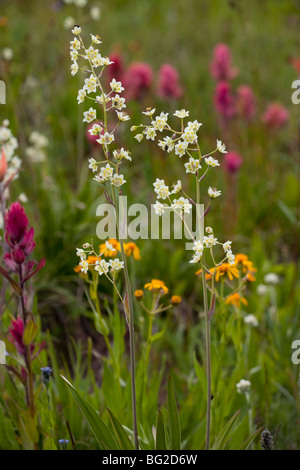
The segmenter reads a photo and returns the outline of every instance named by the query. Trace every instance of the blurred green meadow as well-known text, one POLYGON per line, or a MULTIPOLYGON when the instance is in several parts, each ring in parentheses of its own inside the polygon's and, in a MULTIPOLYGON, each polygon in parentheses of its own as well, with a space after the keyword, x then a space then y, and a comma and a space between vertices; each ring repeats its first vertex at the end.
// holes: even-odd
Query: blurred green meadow
MULTIPOLYGON (((88 158, 100 156, 100 150, 88 140, 81 113, 87 109, 86 103, 77 105, 76 96, 83 80, 83 73, 72 77, 70 71, 69 43, 73 36, 67 23, 69 17, 82 26, 85 35, 99 34, 106 55, 119 54, 126 69, 133 63, 145 62, 151 67, 153 75, 151 85, 140 98, 129 100, 126 108, 131 120, 122 127, 122 145, 131 151, 132 161, 125 172, 129 202, 154 203, 153 182, 164 175, 170 182, 179 179, 188 184, 180 159, 161 150, 150 141, 137 142, 129 128, 142 121, 142 112, 147 106, 172 114, 183 107, 191 112, 189 118, 204 123, 199 134, 204 154, 215 147, 216 138, 225 142, 228 152, 237 152, 242 158, 242 166, 234 173, 227 171, 221 155, 214 182, 223 194, 207 215, 207 224, 214 227, 216 236, 224 241, 233 240, 234 252, 246 254, 257 269, 255 282, 250 282, 245 295, 248 303, 240 309, 216 307, 212 322, 212 443, 230 417, 241 410, 228 447, 236 450, 257 428, 264 426, 274 435, 277 449, 299 449, 299 397, 297 384, 299 367, 291 361, 293 340, 300 339, 299 307, 300 293, 299 263, 300 208, 299 107, 291 102, 292 82, 300 76, 292 62, 300 56, 299 42, 300 0, 211 1, 207 0, 164 1, 132 0, 89 1, 84 8, 54 0, 0 0, 0 75, 7 88, 6 105, 0 105, 0 122, 9 118, 11 128, 19 143, 18 154, 22 161, 21 173, 11 186, 9 202, 16 201, 23 192, 26 196, 25 211, 35 231, 36 259, 46 258, 46 264, 34 281, 36 296, 34 311, 40 327, 39 337, 46 340, 47 346, 34 364, 40 421, 20 428, 19 411, 15 404, 20 401, 20 390, 1 365, 0 372, 0 448, 54 448, 58 439, 68 438, 67 419, 78 448, 93 449, 99 446, 60 375, 66 376, 108 423, 107 406, 127 428, 131 428, 130 381, 126 379, 128 340, 125 320, 105 279, 99 281, 99 299, 113 339, 114 358, 120 367, 115 369, 107 359, 106 345, 94 322, 94 315, 86 295, 86 283, 73 269, 78 263, 75 248, 96 237, 96 207, 107 200, 88 170, 88 158), (251 87, 256 96, 256 115, 249 122, 239 116, 222 122, 214 104, 215 83, 210 71, 215 45, 225 43, 231 49, 233 64, 240 72, 230 81, 233 91, 243 84, 251 87), (179 99, 164 98, 157 93, 159 68, 168 62, 178 71, 183 92, 179 99), (269 129, 261 120, 269 102, 279 102, 289 113, 288 123, 278 129, 269 129), (40 368, 51 364, 53 375, 50 385, 52 400, 51 425, 47 417, 44 390, 38 391, 40 368), (43 161, 33 161, 27 151, 33 130, 43 134, 48 140, 43 161), (242 378, 251 381, 250 406, 243 394, 237 393, 236 385, 242 378), (251 313, 258 319, 258 327, 249 327, 242 319, 251 313), (266 283, 265 276, 271 272, 277 275, 276 283, 266 283), (7 61, 1 52, 7 48, 12 50, 12 58, 7 61), (94 19, 90 9, 99 7, 99 18, 94 19)), ((133 288, 140 289, 153 278, 163 280, 171 293, 182 296, 182 302, 167 314, 157 315, 154 331, 164 333, 153 343, 146 392, 141 385, 138 413, 141 419, 140 435, 145 449, 153 448, 157 411, 160 407, 165 414, 168 376, 172 374, 181 424, 181 445, 183 449, 203 449, 205 438, 206 377, 202 292, 194 265, 188 264, 183 240, 135 240, 141 252, 141 261, 130 259, 129 266, 133 288)), ((137 358, 142 358, 148 319, 139 304, 135 302, 137 358)), ((15 312, 11 302, 3 315, 0 328, 1 337, 5 336, 15 312)), ((143 383, 143 363, 137 363, 138 383, 143 383)), ((251 448, 260 449, 257 437, 251 448)))

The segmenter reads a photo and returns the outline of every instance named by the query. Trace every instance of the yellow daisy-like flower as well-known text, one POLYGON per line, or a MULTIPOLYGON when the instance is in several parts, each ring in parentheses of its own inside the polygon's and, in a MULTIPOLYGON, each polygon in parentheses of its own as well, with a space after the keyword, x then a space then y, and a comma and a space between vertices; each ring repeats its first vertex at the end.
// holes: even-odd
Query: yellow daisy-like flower
MULTIPOLYGON (((212 279, 213 273, 214 275, 215 268, 212 268, 208 271, 211 273, 206 272, 206 280, 208 280, 212 279)), ((202 274, 202 269, 198 270, 195 274, 198 276, 202 274)))
POLYGON ((141 301, 144 295, 144 291, 140 289, 141 290, 136 290, 134 293, 136 300, 140 301, 140 299, 141 301))
POLYGON ((100 245, 99 247, 100 253, 102 253, 104 252, 103 256, 112 258, 117 256, 117 254, 118 250, 120 253, 120 243, 115 239, 109 239, 108 242, 114 248, 111 250, 107 249, 106 244, 106 243, 100 245))
POLYGON ((80 273, 81 271, 81 267, 82 266, 78 265, 73 268, 76 273, 80 273))
POLYGON ((129 243, 124 243, 124 247, 125 255, 127 256, 131 256, 132 254, 135 260, 141 260, 140 251, 137 245, 133 242, 127 242, 129 243))
POLYGON ((228 276, 229 280, 233 280, 234 276, 235 278, 239 278, 239 272, 237 268, 235 266, 228 263, 223 263, 223 264, 217 267, 216 269, 216 273, 215 278, 217 282, 220 280, 220 277, 225 275, 226 274, 228 276))
POLYGON ((226 305, 231 304, 237 306, 235 307, 240 307, 241 303, 245 305, 245 306, 249 304, 248 303, 247 300, 243 297, 241 297, 239 293, 236 293, 229 295, 225 301, 225 303, 226 305))
POLYGON ((170 300, 172 305, 177 305, 181 303, 182 302, 182 298, 181 297, 177 295, 173 295, 171 298, 171 300, 170 300))
POLYGON ((144 288, 149 290, 150 291, 156 293, 160 293, 167 294, 169 291, 169 289, 168 289, 163 281, 155 279, 152 279, 150 283, 145 284, 144 288))

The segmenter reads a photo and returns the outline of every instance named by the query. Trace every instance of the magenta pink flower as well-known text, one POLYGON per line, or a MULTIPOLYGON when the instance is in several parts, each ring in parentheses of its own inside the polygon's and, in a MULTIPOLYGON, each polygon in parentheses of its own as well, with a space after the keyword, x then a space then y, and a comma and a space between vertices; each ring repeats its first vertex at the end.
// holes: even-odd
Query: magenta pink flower
POLYGON ((225 156, 225 167, 228 172, 232 174, 237 172, 241 166, 243 162, 243 160, 241 156, 238 153, 234 152, 228 152, 225 156))
POLYGON ((222 117, 227 119, 233 117, 236 113, 236 101, 234 96, 232 95, 230 86, 228 82, 222 81, 217 84, 215 89, 214 100, 215 107, 216 109, 222 117))
POLYGON ((128 94, 128 99, 135 99, 139 100, 143 97, 144 93, 150 89, 153 79, 153 75, 151 67, 146 63, 133 63, 128 69, 125 76, 125 88, 128 94))
POLYGON ((213 55, 213 59, 210 65, 210 69, 212 77, 216 80, 221 81, 225 81, 233 79, 238 73, 238 69, 232 66, 232 57, 231 52, 229 48, 226 44, 220 43, 215 46, 213 55))
POLYGON ((158 78, 158 95, 165 99, 178 99, 182 96, 183 92, 181 85, 180 87, 179 75, 176 69, 172 65, 168 64, 163 64, 160 68, 158 78))
POLYGON ((123 81, 124 79, 124 69, 123 60, 120 54, 118 53, 112 53, 110 56, 110 60, 114 62, 107 68, 108 77, 110 82, 114 78, 118 81, 123 81))
POLYGON ((238 88, 237 93, 237 111, 240 116, 247 120, 251 120, 254 116, 256 111, 256 107, 255 98, 253 90, 249 86, 245 85, 243 85, 238 88))
POLYGON ((20 268, 21 270, 24 283, 25 282, 38 272, 45 265, 45 261, 43 258, 40 262, 34 261, 26 261, 29 254, 31 254, 35 247, 34 234, 33 228, 28 228, 28 219, 23 208, 19 202, 14 202, 5 214, 5 238, 9 248, 7 253, 2 257, 7 266, 15 273, 20 274, 20 268))
POLYGON ((271 129, 275 130, 279 129, 285 125, 289 119, 289 112, 281 105, 277 103, 270 103, 262 117, 262 122, 267 125, 268 128, 271 129))
POLYGON ((22 319, 18 317, 16 320, 12 319, 11 325, 9 329, 9 339, 11 343, 15 345, 19 354, 24 356, 25 354, 25 346, 23 340, 24 327, 24 323, 22 319))

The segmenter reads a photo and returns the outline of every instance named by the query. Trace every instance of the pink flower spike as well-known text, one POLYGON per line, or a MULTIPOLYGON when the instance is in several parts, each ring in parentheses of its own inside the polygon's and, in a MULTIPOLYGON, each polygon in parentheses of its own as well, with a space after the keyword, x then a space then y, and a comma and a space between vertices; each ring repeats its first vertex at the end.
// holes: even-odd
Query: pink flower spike
POLYGON ((10 207, 7 212, 5 216, 5 220, 6 240, 11 248, 17 244, 21 242, 26 232, 28 224, 28 220, 23 207, 21 206, 19 202, 14 202, 10 207))
POLYGON ((127 71, 124 82, 125 82, 125 88, 128 92, 128 99, 141 99, 144 93, 150 89, 153 79, 153 75, 151 67, 146 63, 133 63, 127 71))
POLYGON ((232 57, 230 49, 226 44, 220 43, 215 46, 213 55, 213 59, 210 65, 210 69, 212 77, 217 81, 230 80, 237 76, 239 71, 236 67, 232 67, 232 57))
POLYGON ((238 112, 240 116, 247 120, 251 120, 254 116, 256 111, 256 107, 255 98, 253 91, 250 87, 246 85, 243 85, 238 88, 237 93, 237 112, 238 112))
POLYGON ((262 121, 269 129, 276 130, 281 128, 286 124, 289 119, 289 113, 283 106, 278 103, 270 103, 262 117, 262 121))
POLYGON ((183 92, 182 88, 179 82, 179 75, 176 69, 172 65, 168 64, 163 64, 159 70, 158 83, 158 96, 159 96, 165 99, 178 99, 182 96, 183 92))
POLYGON ((235 97, 231 94, 231 90, 230 86, 228 82, 222 81, 217 84, 215 90, 214 98, 214 102, 216 109, 223 118, 227 119, 233 117, 236 113, 236 106, 235 97))
POLYGON ((3 148, 1 152, 0 167, 0 184, 3 181, 7 171, 7 163, 4 151, 3 152, 3 148))
POLYGON ((243 163, 243 159, 242 158, 238 153, 234 152, 228 152, 225 156, 225 167, 228 172, 232 174, 236 173, 239 169, 243 163))

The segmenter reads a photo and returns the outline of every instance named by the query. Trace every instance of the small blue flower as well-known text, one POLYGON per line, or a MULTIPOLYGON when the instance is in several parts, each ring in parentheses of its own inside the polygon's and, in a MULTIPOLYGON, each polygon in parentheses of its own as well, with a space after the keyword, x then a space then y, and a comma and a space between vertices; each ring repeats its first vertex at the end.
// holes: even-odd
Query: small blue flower
POLYGON ((69 442, 70 441, 65 439, 61 439, 59 440, 58 441, 59 445, 61 450, 67 450, 67 446, 69 442))
POLYGON ((43 367, 45 368, 41 368, 42 376, 42 380, 44 384, 44 385, 48 385, 49 382, 52 374, 52 370, 51 367, 43 367))

